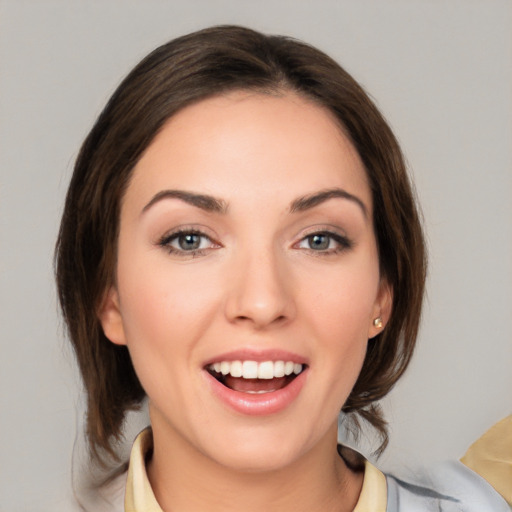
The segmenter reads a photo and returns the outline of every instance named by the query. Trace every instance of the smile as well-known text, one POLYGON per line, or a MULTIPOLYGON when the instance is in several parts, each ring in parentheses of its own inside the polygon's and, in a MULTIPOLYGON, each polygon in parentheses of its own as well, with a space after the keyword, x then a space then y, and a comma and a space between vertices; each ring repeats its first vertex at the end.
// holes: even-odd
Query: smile
POLYGON ((234 361, 222 361, 213 363, 208 365, 207 369, 211 375, 217 379, 220 383, 232 390, 244 393, 253 394, 262 394, 271 393, 283 388, 289 384, 293 379, 303 371, 304 365, 290 361, 271 361, 271 360, 260 362, 249 360, 242 361, 238 360, 234 361))
POLYGON ((242 414, 256 415, 276 413, 288 407, 297 397, 305 381, 305 376, 308 365, 288 359, 264 360, 256 361, 252 359, 239 359, 233 360, 223 359, 207 364, 205 368, 215 395, 231 408, 242 414))

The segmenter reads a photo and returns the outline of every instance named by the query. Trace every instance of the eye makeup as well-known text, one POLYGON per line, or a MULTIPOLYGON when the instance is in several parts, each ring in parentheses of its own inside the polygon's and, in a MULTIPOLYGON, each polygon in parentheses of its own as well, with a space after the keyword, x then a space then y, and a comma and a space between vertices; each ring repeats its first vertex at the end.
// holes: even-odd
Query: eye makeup
POLYGON ((221 247, 219 243, 214 242, 211 237, 202 231, 195 228, 181 227, 173 231, 167 233, 158 240, 157 245, 165 249, 169 254, 181 257, 195 257, 203 255, 210 251, 221 247))

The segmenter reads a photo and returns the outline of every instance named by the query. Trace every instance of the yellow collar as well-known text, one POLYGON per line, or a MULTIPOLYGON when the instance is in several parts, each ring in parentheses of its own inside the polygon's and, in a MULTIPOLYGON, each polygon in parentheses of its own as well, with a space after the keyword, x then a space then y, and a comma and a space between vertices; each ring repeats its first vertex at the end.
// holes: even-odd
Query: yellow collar
POLYGON ((153 445, 153 440, 151 428, 147 428, 138 435, 133 445, 131 452, 126 486, 125 499, 125 512, 163 512, 158 503, 155 497, 147 476, 145 462, 146 455, 153 445))
MULTIPOLYGON (((131 453, 125 495, 125 512, 163 512, 155 497, 147 476, 145 464, 145 458, 148 451, 152 449, 153 442, 151 429, 147 428, 138 435, 134 443, 131 453)), ((353 512, 386 512, 387 490, 385 475, 366 460, 363 485, 359 499, 353 512)))

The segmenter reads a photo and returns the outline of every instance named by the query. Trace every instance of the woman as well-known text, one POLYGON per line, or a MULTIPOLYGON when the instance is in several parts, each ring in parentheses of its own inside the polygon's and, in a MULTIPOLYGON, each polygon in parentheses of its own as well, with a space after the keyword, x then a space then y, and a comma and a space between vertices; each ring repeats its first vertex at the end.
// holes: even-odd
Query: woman
MULTIPOLYGON (((381 451, 387 441, 386 425, 377 404, 403 374, 411 358, 418 330, 426 268, 422 229, 400 149, 386 122, 358 84, 330 58, 308 45, 282 37, 269 37, 241 27, 215 27, 171 41, 145 58, 120 85, 82 146, 68 193, 57 248, 57 276, 60 300, 87 392, 87 431, 92 455, 98 460, 112 459, 126 413, 148 396, 151 425, 134 443, 126 485, 125 510, 358 510, 396 510, 398 506, 459 510, 464 498, 427 487, 414 488, 385 476, 355 453, 337 445, 337 416, 342 409, 357 430, 359 417, 369 422, 381 436, 381 451)), ((451 479, 471 484, 468 507, 500 501, 469 472, 451 479)))

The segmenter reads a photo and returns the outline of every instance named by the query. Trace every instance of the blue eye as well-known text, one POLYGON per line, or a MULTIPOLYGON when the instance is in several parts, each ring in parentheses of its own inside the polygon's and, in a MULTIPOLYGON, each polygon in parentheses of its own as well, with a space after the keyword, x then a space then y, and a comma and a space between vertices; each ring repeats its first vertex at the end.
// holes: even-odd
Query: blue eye
POLYGON ((339 252, 352 246, 351 242, 345 237, 335 233, 325 232, 318 232, 308 235, 299 242, 298 247, 302 249, 306 249, 311 251, 330 254, 339 252))
POLYGON ((197 255, 206 250, 217 247, 217 245, 206 235, 200 232, 183 230, 166 235, 159 241, 159 245, 165 248, 172 254, 193 255, 197 255))
POLYGON ((201 242, 201 235, 194 233, 187 233, 185 234, 181 234, 172 242, 177 242, 178 247, 185 251, 196 250, 200 248, 201 242))
POLYGON ((329 249, 331 244, 332 240, 327 234, 320 233, 318 234, 311 235, 306 238, 309 248, 315 250, 325 250, 329 249))

